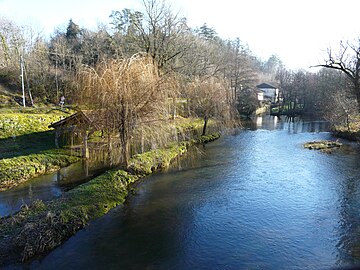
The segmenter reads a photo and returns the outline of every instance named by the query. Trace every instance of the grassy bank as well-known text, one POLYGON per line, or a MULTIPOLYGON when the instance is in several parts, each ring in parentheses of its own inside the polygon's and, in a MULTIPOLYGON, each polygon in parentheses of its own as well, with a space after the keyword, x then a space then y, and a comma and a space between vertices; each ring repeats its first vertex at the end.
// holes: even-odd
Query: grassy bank
POLYGON ((68 155, 65 151, 57 150, 50 151, 45 151, 41 153, 35 154, 31 154, 26 156, 22 156, 0 160, 0 191, 6 189, 16 186, 25 181, 36 176, 54 171, 58 169, 69 165, 80 160, 79 157, 73 156, 68 155))
POLYGON ((0 109, 0 159, 9 158, 37 153, 46 150, 52 149, 55 147, 54 140, 54 132, 48 128, 50 124, 63 118, 69 115, 70 110, 62 111, 58 109, 46 108, 41 109, 33 108, 20 109, 0 109))
POLYGON ((62 198, 56 199, 46 205, 38 200, 29 207, 23 207, 21 211, 12 217, 8 217, 0 219, 0 251, 1 249, 0 260, 3 265, 9 264, 15 262, 25 261, 38 255, 48 252, 63 242, 91 221, 105 214, 114 207, 123 203, 128 193, 128 186, 143 176, 164 167, 168 166, 173 159, 186 152, 188 147, 197 143, 204 143, 214 140, 220 136, 220 133, 202 137, 196 140, 171 145, 166 148, 137 155, 131 159, 130 166, 131 173, 121 170, 110 171, 68 192, 62 198))
POLYGON ((0 139, 0 160, 3 159, 29 155, 32 154, 40 153, 40 152, 53 149, 55 147, 54 138, 55 136, 53 131, 43 131, 45 132, 40 132, 22 135, 15 138, 0 139))
POLYGON ((7 110, 1 110, 0 119, 0 139, 11 138, 27 134, 46 131, 50 130, 48 127, 52 122, 56 122, 69 115, 68 112, 58 110, 49 108, 47 113, 43 113, 43 111, 32 111, 26 110, 18 112, 14 112, 7 110))
POLYGON ((21 109, 2 109, 0 116, 0 190, 8 189, 36 176, 54 171, 62 167, 67 166, 79 160, 79 157, 70 156, 64 151, 52 149, 55 147, 53 131, 49 130, 48 125, 65 117, 71 112, 67 110, 63 111, 55 108, 43 108, 41 109, 35 108, 21 109))

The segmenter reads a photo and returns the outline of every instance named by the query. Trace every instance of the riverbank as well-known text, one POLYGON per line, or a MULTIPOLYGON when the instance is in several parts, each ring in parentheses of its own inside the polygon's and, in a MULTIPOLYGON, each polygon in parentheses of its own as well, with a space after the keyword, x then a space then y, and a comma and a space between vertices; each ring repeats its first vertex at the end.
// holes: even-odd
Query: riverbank
POLYGON ((331 129, 334 136, 345 139, 351 141, 355 141, 359 142, 360 140, 360 116, 356 115, 351 115, 346 122, 345 122, 341 124, 337 123, 332 123, 332 127, 331 129))
POLYGON ((57 121, 71 114, 72 110, 60 110, 56 108, 28 108, 26 109, 2 109, 0 117, 0 191, 14 187, 34 177, 55 171, 62 167, 64 167, 80 160, 79 157, 69 155, 65 150, 54 149, 54 132, 48 128, 50 123, 57 121))
POLYGON ((24 206, 18 213, 11 217, 2 218, 0 221, 0 265, 6 265, 17 262, 23 262, 35 257, 46 253, 58 246, 71 236, 84 227, 91 221, 105 214, 111 209, 119 205, 124 203, 125 199, 128 194, 129 185, 140 179, 146 175, 168 166, 172 160, 186 152, 189 147, 195 144, 212 141, 220 137, 220 134, 214 134, 176 144, 174 143, 163 149, 159 149, 134 156, 130 161, 129 171, 119 170, 113 170, 95 178, 87 183, 79 186, 68 192, 61 198, 52 201, 46 204, 40 201, 35 201, 30 207, 24 206))
POLYGON ((39 153, 5 159, 0 159, 0 191, 8 189, 16 186, 28 180, 37 176, 55 171, 63 167, 65 167, 80 160, 80 157, 68 155, 66 151, 57 149, 59 150, 50 150, 39 153))
POLYGON ((340 129, 334 129, 332 132, 336 137, 345 139, 351 141, 355 141, 360 142, 360 131, 351 131, 340 129))

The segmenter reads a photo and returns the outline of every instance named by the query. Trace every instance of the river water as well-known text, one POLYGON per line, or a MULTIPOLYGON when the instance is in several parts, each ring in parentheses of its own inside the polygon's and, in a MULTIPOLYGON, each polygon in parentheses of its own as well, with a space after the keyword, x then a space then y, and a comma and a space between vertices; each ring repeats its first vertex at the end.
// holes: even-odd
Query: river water
POLYGON ((360 264, 360 155, 356 149, 328 154, 302 148, 302 144, 308 141, 323 139, 334 139, 326 130, 326 123, 301 121, 289 122, 270 117, 257 118, 248 128, 196 149, 176 163, 166 172, 158 173, 145 178, 135 186, 136 194, 129 196, 127 203, 94 222, 44 258, 33 262, 27 266, 31 269, 329 269, 360 264))
POLYGON ((33 201, 38 200, 48 201, 60 196, 70 189, 87 181, 105 171, 103 167, 88 161, 82 161, 70 165, 55 172, 36 177, 13 188, 0 192, 0 217, 10 215, 19 211, 22 205, 30 205, 33 201))

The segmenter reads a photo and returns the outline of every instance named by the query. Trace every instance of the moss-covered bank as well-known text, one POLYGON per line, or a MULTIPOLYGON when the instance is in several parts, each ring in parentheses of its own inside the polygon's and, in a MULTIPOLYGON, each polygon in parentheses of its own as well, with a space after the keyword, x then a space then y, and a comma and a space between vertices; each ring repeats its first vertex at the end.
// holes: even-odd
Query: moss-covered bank
POLYGON ((25 181, 36 176, 47 173, 57 170, 61 167, 64 167, 69 165, 80 160, 79 157, 67 155, 65 151, 57 150, 53 150, 51 151, 45 151, 41 153, 28 155, 5 159, 0 159, 0 191, 6 189, 16 186, 25 181))
POLYGON ((57 121, 69 115, 73 111, 69 110, 61 110, 54 108, 45 108, 41 109, 28 108, 15 110, 2 109, 0 116, 0 191, 6 189, 16 186, 25 181, 36 176, 54 171, 78 161, 78 157, 68 155, 65 151, 59 150, 54 150, 54 134, 48 127, 50 123, 57 121))
POLYGON ((197 144, 207 143, 215 140, 220 137, 220 133, 216 133, 214 134, 206 135, 190 141, 185 141, 180 143, 176 143, 170 144, 167 148, 154 150, 141 154, 135 155, 129 162, 129 170, 134 173, 138 175, 147 175, 160 169, 168 167, 173 159, 187 151, 187 149, 190 145, 197 144))
POLYGON ((337 141, 333 141, 323 140, 321 141, 315 141, 309 142, 304 144, 304 147, 309 149, 312 150, 318 150, 325 153, 330 153, 335 150, 341 147, 342 145, 343 144, 337 141))
POLYGON ((138 155, 131 159, 130 166, 131 173, 122 170, 110 171, 66 193, 62 198, 56 199, 47 204, 37 201, 33 203, 30 207, 23 207, 20 212, 11 217, 5 217, 0 220, 0 266, 28 260, 38 255, 48 252, 63 242, 91 221, 103 215, 116 206, 123 203, 128 193, 128 186, 143 176, 161 168, 168 166, 173 159, 186 152, 187 148, 192 144, 208 142, 220 137, 220 133, 202 137, 196 140, 171 145, 165 149, 152 151, 138 155))

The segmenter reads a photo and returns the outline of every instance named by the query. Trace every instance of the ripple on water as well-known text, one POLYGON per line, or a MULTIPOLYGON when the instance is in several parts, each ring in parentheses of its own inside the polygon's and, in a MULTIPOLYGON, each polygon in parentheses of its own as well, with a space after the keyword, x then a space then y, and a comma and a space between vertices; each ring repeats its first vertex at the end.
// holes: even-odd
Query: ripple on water
POLYGON ((322 122, 288 122, 272 118, 263 118, 257 129, 243 131, 235 136, 228 136, 206 146, 200 158, 189 157, 166 173, 153 174, 137 185, 137 195, 131 196, 125 206, 116 209, 92 224, 41 261, 32 262, 31 269, 94 269, 98 268, 115 269, 326 269, 359 263, 359 257, 355 257, 360 237, 359 223, 360 219, 359 154, 355 152, 348 155, 341 153, 330 155, 303 149, 302 143, 317 139, 331 139, 331 134, 323 131, 326 124, 322 122))

